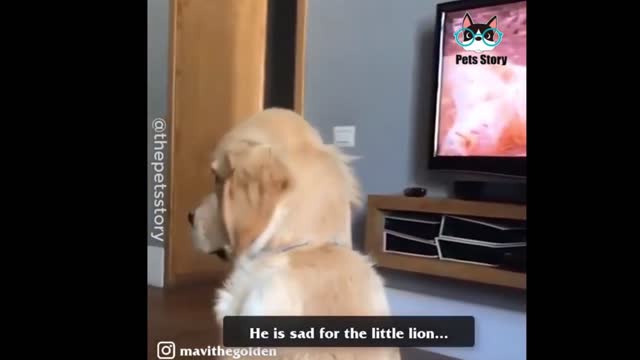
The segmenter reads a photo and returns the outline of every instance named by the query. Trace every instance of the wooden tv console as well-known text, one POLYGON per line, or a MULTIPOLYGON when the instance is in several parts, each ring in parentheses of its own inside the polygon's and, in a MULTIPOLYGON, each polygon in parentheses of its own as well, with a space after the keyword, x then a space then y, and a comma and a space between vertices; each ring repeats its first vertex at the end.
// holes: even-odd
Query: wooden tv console
POLYGON ((500 220, 513 220, 526 222, 526 205, 491 203, 450 199, 428 198, 415 198, 402 196, 370 195, 368 199, 365 246, 366 250, 376 261, 378 267, 399 270, 473 282, 526 290, 526 272, 520 272, 482 265, 444 260, 436 257, 429 258, 385 251, 385 216, 390 213, 401 214, 435 214, 445 216, 476 217, 500 220))

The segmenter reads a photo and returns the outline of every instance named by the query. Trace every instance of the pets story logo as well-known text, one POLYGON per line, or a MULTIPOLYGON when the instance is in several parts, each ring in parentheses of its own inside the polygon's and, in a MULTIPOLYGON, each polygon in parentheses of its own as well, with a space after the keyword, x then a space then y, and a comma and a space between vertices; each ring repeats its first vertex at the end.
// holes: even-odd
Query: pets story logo
MULTIPOLYGON (((454 37, 457 44, 463 49, 468 52, 480 53, 491 52, 502 42, 504 34, 498 29, 498 20, 497 16, 493 16, 485 23, 481 22, 475 23, 469 13, 465 13, 461 28, 454 33, 454 37)), ((464 55, 458 54, 456 57, 456 64, 471 65, 479 64, 500 65, 507 65, 507 56, 497 56, 485 54, 479 55, 464 55)))

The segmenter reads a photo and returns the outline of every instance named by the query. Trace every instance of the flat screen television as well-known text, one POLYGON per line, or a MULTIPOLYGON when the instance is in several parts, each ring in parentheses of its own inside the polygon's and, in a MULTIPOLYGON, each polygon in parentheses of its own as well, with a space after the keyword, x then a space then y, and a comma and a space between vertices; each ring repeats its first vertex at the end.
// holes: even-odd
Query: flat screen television
POLYGON ((502 0, 463 0, 438 4, 435 33, 434 79, 431 136, 433 142, 429 158, 429 168, 434 169, 486 173, 526 178, 527 137, 526 128, 526 63, 527 48, 526 25, 526 1, 502 0))

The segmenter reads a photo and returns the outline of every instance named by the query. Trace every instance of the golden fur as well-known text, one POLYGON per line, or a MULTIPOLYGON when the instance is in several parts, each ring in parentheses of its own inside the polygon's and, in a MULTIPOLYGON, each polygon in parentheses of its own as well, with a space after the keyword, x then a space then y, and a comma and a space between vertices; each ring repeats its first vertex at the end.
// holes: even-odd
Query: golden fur
MULTIPOLYGON (((258 145, 266 147, 284 163, 291 173, 291 181, 297 185, 291 186, 286 199, 288 209, 296 209, 288 214, 287 224, 276 237, 282 242, 286 242, 288 238, 311 237, 310 242, 334 241, 351 247, 351 210, 361 206, 360 186, 349 164, 354 158, 346 155, 333 145, 324 144, 318 132, 303 118, 294 112, 288 110, 275 108, 262 111, 240 123, 223 137, 214 151, 211 167, 211 171, 216 179, 223 179, 229 176, 231 160, 258 145)), ((197 248, 207 253, 218 250, 228 243, 217 214, 218 200, 221 194, 220 181, 217 182, 215 191, 204 199, 195 212, 194 241, 197 248)))
MULTIPOLYGON (((206 197, 194 216, 194 241, 197 248, 209 253, 225 247, 233 262, 232 273, 217 294, 214 310, 220 324, 226 315, 281 315, 300 316, 323 315, 390 315, 382 280, 367 257, 351 249, 351 207, 360 205, 360 188, 345 156, 335 147, 324 144, 318 133, 299 115, 284 109, 269 109, 255 115, 231 130, 219 143, 214 152, 212 171, 216 179, 215 191, 206 197)), ((278 359, 354 359, 371 360, 400 358, 398 349, 356 349, 352 348, 312 349, 290 348, 278 350, 278 359)))

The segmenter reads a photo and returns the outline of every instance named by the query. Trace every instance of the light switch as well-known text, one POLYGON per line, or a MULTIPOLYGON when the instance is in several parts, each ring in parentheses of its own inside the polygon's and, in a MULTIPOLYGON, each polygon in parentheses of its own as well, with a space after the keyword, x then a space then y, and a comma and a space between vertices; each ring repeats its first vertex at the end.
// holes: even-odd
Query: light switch
POLYGON ((355 130, 356 130, 355 126, 337 126, 333 128, 333 132, 334 144, 340 147, 355 147, 355 130))

